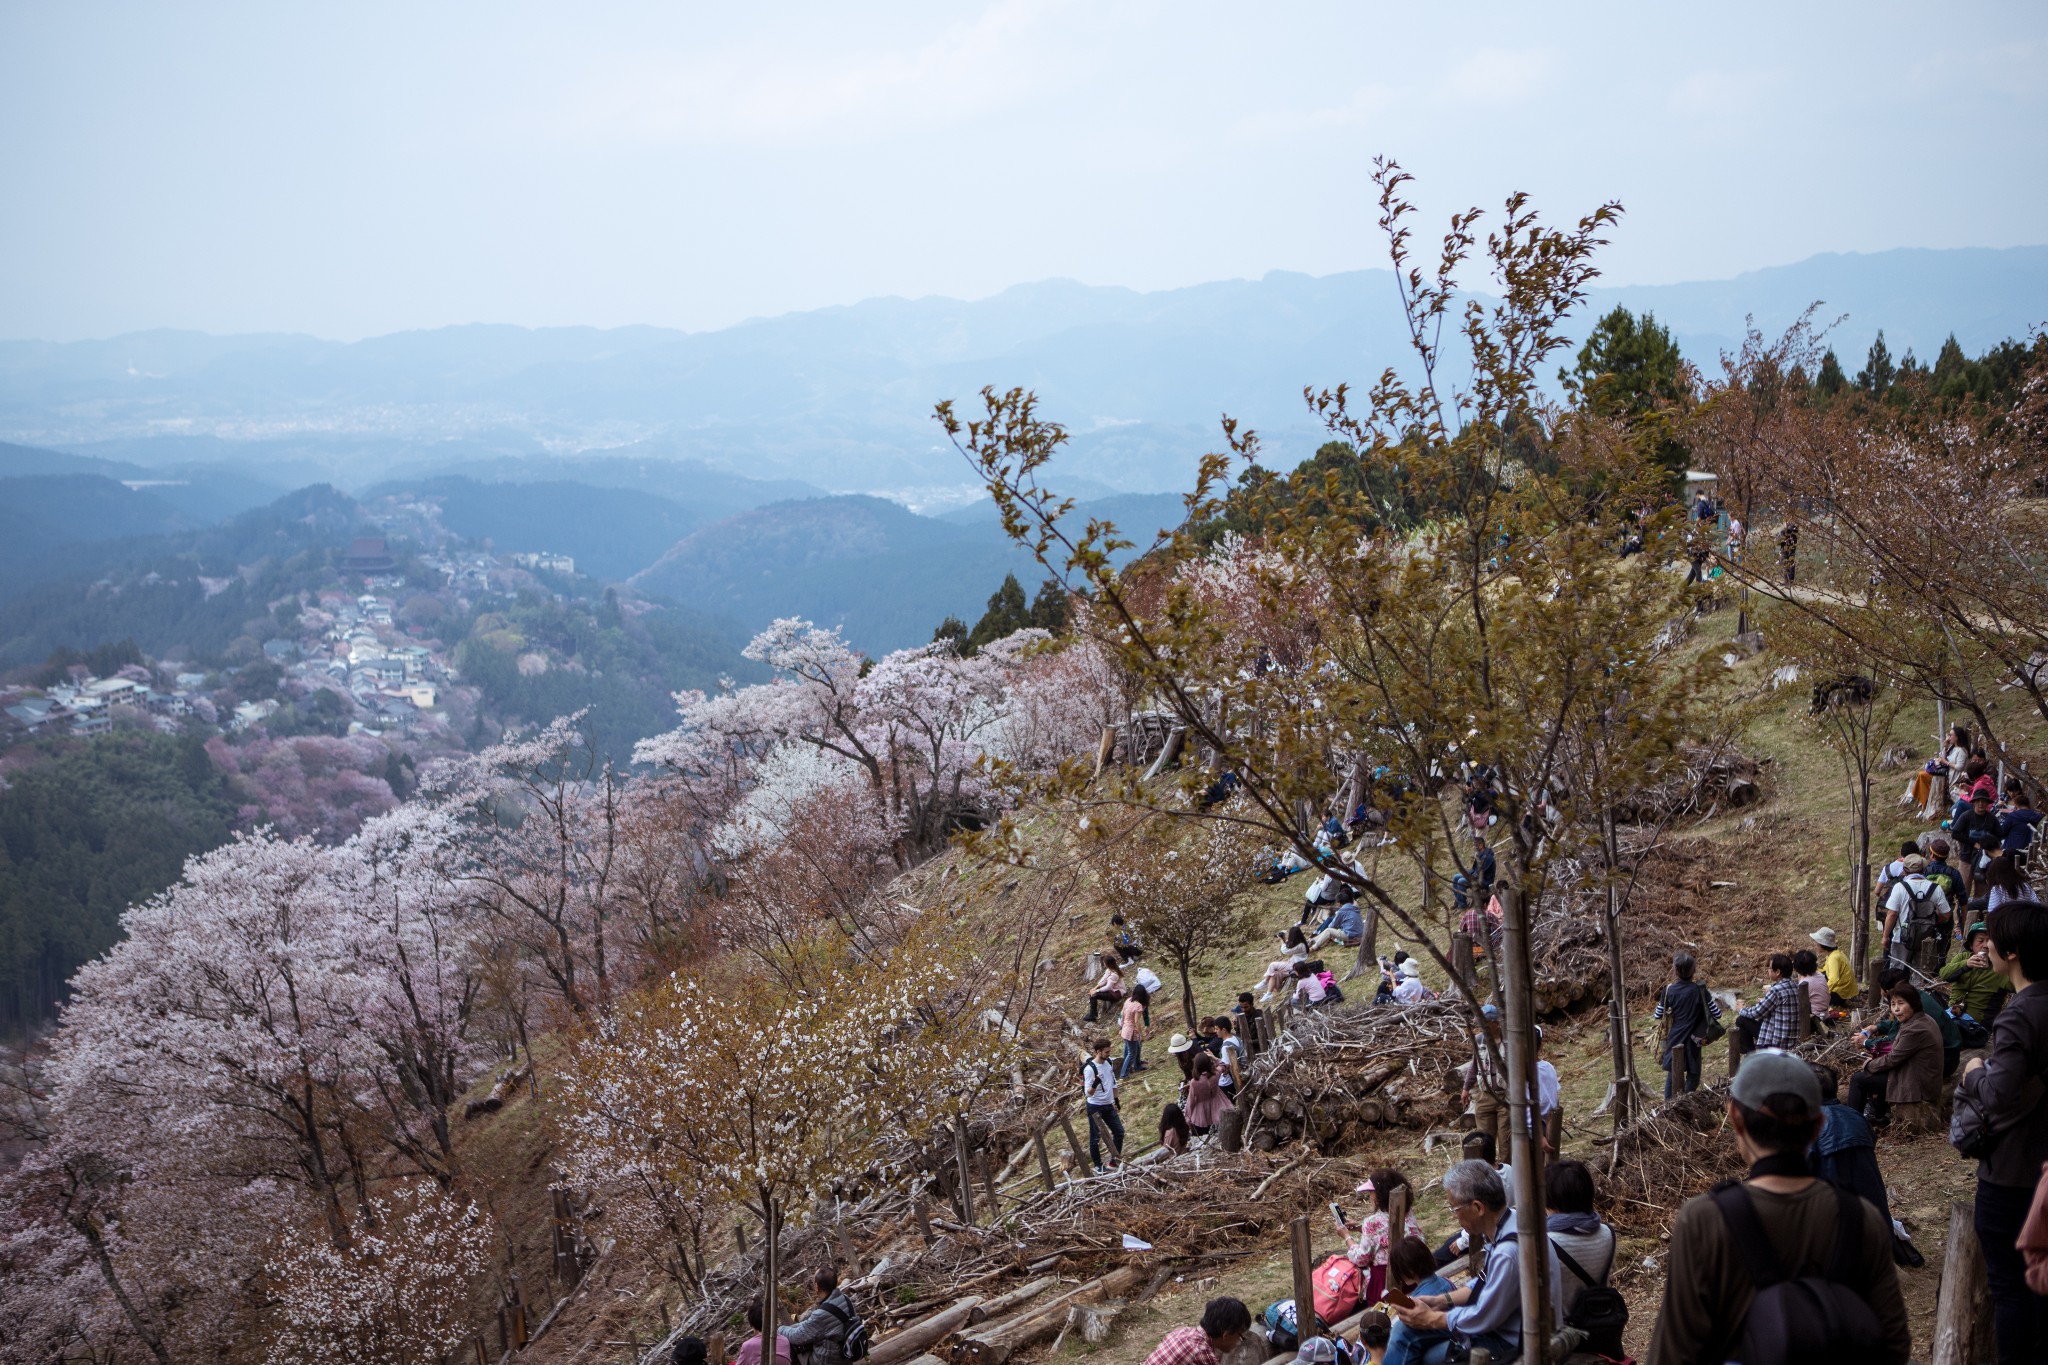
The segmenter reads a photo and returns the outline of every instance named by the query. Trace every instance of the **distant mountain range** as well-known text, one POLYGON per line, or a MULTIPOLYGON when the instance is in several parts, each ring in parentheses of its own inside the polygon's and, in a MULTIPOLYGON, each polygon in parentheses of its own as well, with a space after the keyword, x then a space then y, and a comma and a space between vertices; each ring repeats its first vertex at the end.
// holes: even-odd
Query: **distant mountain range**
MULTIPOLYGON (((684 459, 734 475, 889 496, 913 506, 953 506, 972 494, 968 472, 929 417, 939 398, 971 399, 983 385, 1033 387, 1074 436, 1060 477, 1083 496, 1181 488, 1226 411, 1266 431, 1277 464, 1305 457, 1319 439, 1299 400, 1302 386, 1366 380, 1406 355, 1391 274, 1363 271, 1318 278, 1286 273, 1149 293, 1055 281, 1024 285, 980 301, 878 299, 693 334, 657 329, 458 327, 341 343, 284 335, 217 337, 168 330, 79 343, 0 342, 0 436, 150 468, 238 465, 246 477, 284 488, 325 479, 356 492, 382 481, 544 459, 561 479, 588 454, 648 463, 684 459)), ((1879 327, 1894 351, 1930 357, 1951 331, 1971 353, 2048 322, 2048 246, 1822 256, 1721 281, 1594 290, 1580 326, 1617 302, 1655 311, 1701 364, 1738 342, 1746 315, 1773 333, 1816 300, 1827 318, 1847 313, 1835 345, 1852 373, 1879 327)))

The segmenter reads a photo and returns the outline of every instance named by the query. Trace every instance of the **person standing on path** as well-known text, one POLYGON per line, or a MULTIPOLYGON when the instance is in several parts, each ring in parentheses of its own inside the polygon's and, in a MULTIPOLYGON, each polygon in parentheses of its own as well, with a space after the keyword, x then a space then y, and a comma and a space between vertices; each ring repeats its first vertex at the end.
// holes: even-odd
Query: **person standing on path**
POLYGON ((1116 1099, 1117 1078, 1115 1069, 1109 1061, 1111 1043, 1106 1038, 1096 1040, 1092 1046, 1092 1059, 1081 1067, 1084 1109, 1088 1119, 1090 1159, 1096 1173, 1106 1171, 1102 1150, 1102 1134, 1109 1134, 1109 1165, 1115 1165, 1126 1137, 1116 1099))
POLYGON ((1121 1008, 1120 1021, 1120 1035, 1123 1041, 1123 1054, 1118 1071, 1118 1079, 1122 1080, 1143 1069, 1142 1045, 1145 1035, 1145 1016, 1149 1002, 1149 994, 1143 984, 1134 984, 1121 1008))
POLYGON ((2027 1286, 2025 1261, 2017 1245, 2044 1162, 2048 1162, 2048 1089, 2041 1078, 2048 1073, 2048 908, 2035 901, 2008 902, 1989 915, 1986 956, 1991 967, 2007 978, 2015 993, 1995 1017, 1988 1058, 1973 1058, 1963 1070, 1956 1089, 1957 1123, 1962 1125, 1965 1105, 1981 1115, 1985 1139, 1980 1149, 1974 1220, 1986 1261, 2000 1365, 2048 1360, 2048 1300, 2027 1286))
POLYGON ((1695 981, 1696 961, 1692 953, 1681 951, 1673 955, 1674 980, 1665 987, 1653 1012, 1653 1019, 1665 1020, 1666 1033, 1660 1061, 1667 1074, 1665 1098, 1696 1090, 1700 1084, 1703 1041, 1712 1024, 1720 1019, 1720 1007, 1703 985, 1695 981))

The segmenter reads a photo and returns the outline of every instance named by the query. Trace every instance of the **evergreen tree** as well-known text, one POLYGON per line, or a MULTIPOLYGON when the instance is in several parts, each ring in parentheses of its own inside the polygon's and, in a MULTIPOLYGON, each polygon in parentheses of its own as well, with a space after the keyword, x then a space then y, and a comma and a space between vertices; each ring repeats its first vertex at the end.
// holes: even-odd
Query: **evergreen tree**
POLYGON ((1835 353, 1831 348, 1824 355, 1815 384, 1816 391, 1824 398, 1832 399, 1846 388, 1848 382, 1835 353))
POLYGON ((1856 386, 1868 396, 1879 399, 1883 398, 1897 377, 1897 370, 1885 341, 1883 332, 1880 328, 1869 350, 1864 368, 1855 378, 1856 386))
MULTIPOLYGON (((1580 350, 1573 376, 1587 404, 1596 412, 1637 424, 1665 420, 1660 416, 1691 401, 1684 359, 1670 332, 1647 311, 1639 319, 1626 308, 1618 305, 1598 322, 1580 350)), ((1657 459, 1676 478, 1686 467, 1686 449, 1668 433, 1658 442, 1657 459)))
POLYGON ((1063 634, 1067 626, 1069 611, 1068 594, 1055 579, 1049 578, 1043 581, 1032 602, 1029 615, 1029 624, 1055 635, 1063 634))
POLYGON ((934 632, 933 643, 950 643, 957 653, 964 649, 968 635, 968 628, 959 618, 948 615, 934 632))
POLYGON ((1023 589, 1014 574, 1008 574, 999 588, 989 599, 986 611, 967 638, 963 652, 970 655, 992 642, 1034 624, 1023 589))

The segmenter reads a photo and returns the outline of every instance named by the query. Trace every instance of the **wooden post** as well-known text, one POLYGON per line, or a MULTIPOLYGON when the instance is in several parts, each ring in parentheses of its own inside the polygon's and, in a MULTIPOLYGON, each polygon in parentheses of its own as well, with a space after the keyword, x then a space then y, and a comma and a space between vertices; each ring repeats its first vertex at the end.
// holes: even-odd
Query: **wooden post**
POLYGON ((997 1184, 994 1177, 993 1164, 990 1154, 983 1149, 978 1155, 979 1172, 987 1198, 986 1216, 992 1221, 998 1216, 1000 1202, 997 1184))
POLYGON ((727 1365, 726 1340, 723 1333, 715 1333, 707 1339, 707 1365, 727 1365))
POLYGON ((964 1223, 972 1227, 976 1221, 971 1164, 964 1121, 956 1121, 954 1128, 955 1161, 957 1169, 960 1212, 964 1223))
POLYGON ((1727 1074, 1731 1080, 1737 1075, 1741 1061, 1741 1031, 1732 1020, 1727 1032, 1727 1074))
POLYGON ((1476 997, 1477 991, 1476 965, 1472 937, 1458 931, 1451 936, 1451 962, 1460 979, 1476 997))
POLYGON ((744 1222, 735 1220, 734 1230, 737 1249, 740 1255, 745 1256, 748 1250, 746 1229, 744 1222))
POLYGON ((1389 1225, 1388 1236, 1390 1245, 1399 1242, 1405 1234, 1404 1230, 1408 1217, 1412 1200, 1412 1190, 1408 1185, 1403 1184, 1396 1187, 1389 1195, 1389 1225))
POLYGON ((1056 1187, 1056 1181, 1052 1170, 1042 1134, 1034 1133, 1032 1143, 1046 1191, 1053 1191, 1056 1187))
POLYGON ((1974 1365, 1994 1354, 1991 1330, 1991 1307, 1982 1248, 1975 1230, 1972 1206, 1960 1202, 1952 1204, 1937 1299, 1931 1365, 1974 1365))
POLYGON ((501 1301, 497 1311, 497 1322, 500 1352, 502 1354, 511 1350, 511 1339, 507 1306, 501 1301))
MULTIPOLYGON (((845 1221, 840 1200, 835 1195, 833 1210, 838 1253, 847 1278, 859 1278, 862 1272, 845 1221)), ((666 1309, 664 1301, 663 1315, 666 1320, 666 1309)))
POLYGON ((1297 1319, 1297 1333, 1303 1342, 1319 1334, 1314 1312, 1312 1251, 1308 1217, 1298 1215, 1290 1223, 1290 1245, 1292 1261, 1292 1280, 1297 1319))
POLYGON ((1059 1115, 1059 1124, 1066 1137, 1076 1164, 1076 1171, 1085 1172, 1090 1169, 1087 1153, 1079 1138, 1067 1112, 1063 1109, 1059 1115))
MULTIPOLYGON (((1117 737, 1115 728, 1105 726, 1102 731, 1098 746, 1093 775, 1098 780, 1113 755, 1117 737)), ((717 1361, 712 1365, 721 1365, 717 1361)))
POLYGON ((928 1210, 921 1187, 913 1199, 913 1208, 923 1241, 928 1247, 934 1243, 934 1237, 928 1210))
POLYGON ((472 1338, 476 1365, 489 1365, 487 1351, 481 1336, 477 1335, 472 1338))

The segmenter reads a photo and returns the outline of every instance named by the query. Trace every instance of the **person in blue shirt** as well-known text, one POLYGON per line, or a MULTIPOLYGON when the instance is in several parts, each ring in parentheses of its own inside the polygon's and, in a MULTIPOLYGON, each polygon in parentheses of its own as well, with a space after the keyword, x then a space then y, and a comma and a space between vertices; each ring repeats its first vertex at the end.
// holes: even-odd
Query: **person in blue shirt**
POLYGON ((1318 927, 1308 947, 1312 953, 1334 945, 1356 947, 1362 942, 1364 935, 1363 917, 1356 903, 1347 899, 1332 910, 1318 927))
POLYGON ((2017 865, 2024 867, 2027 861, 2026 853, 2042 819, 2041 813, 2032 808, 2023 783, 2016 779, 2010 779, 2006 785, 2007 809, 1998 816, 2002 838, 2001 851, 2009 856, 2019 855, 2013 859, 2017 865))
POLYGON ((1893 1257, 1896 1264, 1912 1267, 1924 1265, 1924 1259, 1909 1240, 1898 1238, 1889 1207, 1887 1187, 1876 1157, 1874 1135, 1866 1119, 1853 1108, 1840 1102, 1838 1077, 1831 1067, 1813 1062, 1813 1069, 1821 1090, 1823 1125, 1808 1155, 1814 1176, 1857 1194, 1874 1205, 1894 1229, 1893 1257))
MULTIPOLYGON (((1438 1272, 1432 1251, 1421 1238, 1408 1236, 1393 1245, 1389 1252, 1388 1283, 1411 1297, 1421 1294, 1449 1294, 1455 1286, 1438 1272)), ((1397 1320, 1393 1324, 1381 1365, 1420 1365, 1423 1356, 1436 1344, 1450 1340, 1446 1331, 1419 1330, 1397 1320)))
MULTIPOLYGON (((1486 1348, 1497 1365, 1508 1365, 1522 1356, 1523 1311, 1519 1278, 1522 1238, 1515 1214, 1508 1207, 1506 1190, 1497 1171, 1483 1160, 1464 1160, 1451 1167, 1441 1182, 1451 1213, 1470 1237, 1485 1240, 1485 1256, 1478 1280, 1448 1293, 1434 1292, 1413 1296, 1413 1306, 1395 1309, 1399 1321, 1416 1330, 1447 1330, 1451 1337, 1432 1346, 1422 1355, 1422 1365, 1445 1365, 1455 1347, 1486 1348)), ((1562 1269, 1544 1227, 1541 1210, 1536 1210, 1528 1240, 1546 1256, 1550 1321, 1563 1322, 1562 1269)))

